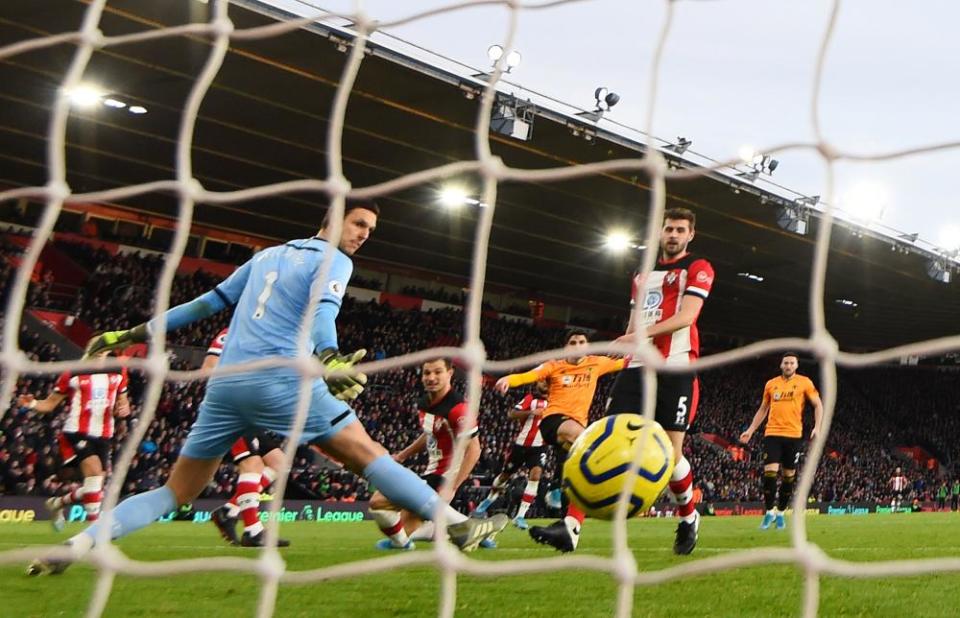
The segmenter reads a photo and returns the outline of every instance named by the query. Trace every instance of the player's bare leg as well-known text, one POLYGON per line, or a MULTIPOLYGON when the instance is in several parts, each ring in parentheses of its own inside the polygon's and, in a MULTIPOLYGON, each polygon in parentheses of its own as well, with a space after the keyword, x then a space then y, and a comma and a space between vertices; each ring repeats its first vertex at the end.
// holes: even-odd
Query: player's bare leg
MULTIPOLYGON (((112 538, 118 538, 147 526, 163 515, 193 501, 211 480, 220 464, 220 458, 210 459, 195 459, 180 455, 167 482, 163 487, 133 496, 125 500, 114 509, 110 533, 112 538)), ((70 538, 66 543, 71 549, 72 556, 66 559, 59 557, 49 557, 35 560, 27 569, 28 575, 58 574, 63 572, 70 564, 83 556, 93 548, 99 532, 99 523, 95 523, 82 532, 70 538)))
POLYGON ((691 554, 697 543, 700 518, 693 501, 693 477, 691 468, 683 453, 683 445, 686 433, 682 431, 666 431, 672 443, 674 452, 674 469, 669 485, 669 489, 677 506, 677 513, 680 520, 677 527, 674 545, 674 553, 681 555, 691 554))
POLYGON ((409 533, 414 531, 418 526, 413 526, 414 522, 408 518, 405 522, 403 509, 396 508, 379 490, 372 495, 369 505, 369 512, 386 538, 382 539, 375 545, 379 549, 413 550, 416 546, 409 540, 409 533))
POLYGON ((780 463, 769 463, 764 466, 763 472, 762 487, 764 499, 765 513, 759 529, 765 530, 769 529, 776 519, 778 514, 776 508, 777 484, 777 479, 780 468, 780 463))
MULTIPOLYGON (((529 528, 529 535, 538 543, 550 545, 564 553, 574 551, 578 545, 582 524, 585 518, 585 513, 571 503, 568 505, 566 513, 563 519, 545 527, 535 526, 529 528)), ((567 419, 560 424, 557 430, 557 442, 564 451, 568 451, 574 442, 585 429, 583 425, 572 419, 567 419)))
POLYGON ((504 471, 499 474, 494 480, 489 493, 474 510, 470 516, 480 517, 484 516, 489 508, 497 501, 511 479, 512 475, 504 471))
MULTIPOLYGON (((260 547, 264 541, 263 526, 260 519, 260 496, 276 479, 276 469, 282 466, 283 451, 277 447, 262 457, 253 455, 242 460, 236 464, 238 475, 236 492, 229 502, 214 511, 210 519, 217 527, 222 537, 232 544, 248 547, 260 547), (236 522, 242 518, 244 525, 243 536, 238 538, 236 532, 236 522)), ((289 546, 290 542, 285 539, 278 539, 276 544, 280 547, 289 546)))
POLYGON ((372 439, 359 421, 355 420, 319 445, 333 457, 342 462, 346 468, 373 482, 388 501, 395 505, 401 505, 423 517, 432 517, 436 506, 442 507, 446 520, 449 524, 447 528, 451 541, 463 551, 472 551, 478 547, 480 542, 497 534, 509 523, 509 518, 504 515, 485 520, 470 519, 447 505, 443 505, 439 495, 412 472, 394 461, 382 446, 372 439))

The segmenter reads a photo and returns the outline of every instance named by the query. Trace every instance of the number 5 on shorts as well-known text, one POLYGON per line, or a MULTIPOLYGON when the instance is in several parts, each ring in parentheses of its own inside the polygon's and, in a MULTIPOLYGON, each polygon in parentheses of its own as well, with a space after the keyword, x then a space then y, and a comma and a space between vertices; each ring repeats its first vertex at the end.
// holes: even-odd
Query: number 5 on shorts
POLYGON ((681 396, 678 401, 677 411, 675 423, 678 426, 686 424, 686 418, 688 410, 687 403, 688 396, 681 396))

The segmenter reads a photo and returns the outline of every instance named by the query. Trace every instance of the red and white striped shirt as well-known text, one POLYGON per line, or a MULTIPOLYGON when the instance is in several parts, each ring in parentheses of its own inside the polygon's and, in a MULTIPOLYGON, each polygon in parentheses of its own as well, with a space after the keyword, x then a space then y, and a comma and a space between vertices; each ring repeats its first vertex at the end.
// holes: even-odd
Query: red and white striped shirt
POLYGON ((523 420, 523 424, 515 439, 515 444, 526 447, 538 447, 543 445, 543 440, 539 430, 540 423, 542 419, 542 411, 546 408, 548 404, 547 400, 536 398, 531 394, 527 394, 522 401, 515 406, 516 410, 533 412, 523 420))
POLYGON ((206 353, 207 355, 211 355, 219 357, 222 353, 225 345, 228 328, 223 328, 210 344, 206 353))
POLYGON ((113 415, 118 394, 126 392, 128 380, 126 369, 118 373, 106 373, 71 375, 67 371, 61 375, 54 388, 54 392, 70 396, 70 407, 67 419, 63 427, 64 432, 82 434, 93 437, 109 438, 113 437, 114 427, 113 415))
MULTIPOLYGON (((647 280, 643 290, 639 290, 639 273, 634 276, 631 305, 635 306, 638 298, 642 298, 642 304, 638 311, 641 324, 647 327, 679 314, 685 296, 690 295, 706 300, 710 294, 714 280, 713 266, 705 259, 688 254, 680 258, 670 261, 659 261, 647 280)), ((687 365, 699 356, 699 333, 695 320, 692 325, 655 337, 653 343, 670 365, 687 365)), ((638 366, 640 361, 633 361, 630 366, 638 366)))
POLYGON ((896 492, 900 492, 904 491, 907 487, 908 481, 905 476, 900 475, 898 476, 894 476, 890 479, 890 483, 892 490, 896 492))
POLYGON ((472 436, 477 434, 478 430, 476 423, 467 423, 467 404, 460 393, 451 390, 444 398, 432 405, 426 396, 421 399, 418 412, 421 427, 427 438, 428 464, 423 474, 444 474, 449 469, 453 459, 455 440, 461 434, 472 436))

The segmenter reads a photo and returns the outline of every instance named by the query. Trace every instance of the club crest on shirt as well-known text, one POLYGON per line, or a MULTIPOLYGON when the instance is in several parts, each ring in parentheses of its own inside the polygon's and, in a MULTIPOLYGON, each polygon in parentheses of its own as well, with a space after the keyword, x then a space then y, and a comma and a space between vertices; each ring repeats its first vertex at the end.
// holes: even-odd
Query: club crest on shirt
POLYGON ((667 283, 667 284, 671 285, 676 281, 678 276, 676 272, 677 271, 671 271, 666 275, 665 279, 667 283))

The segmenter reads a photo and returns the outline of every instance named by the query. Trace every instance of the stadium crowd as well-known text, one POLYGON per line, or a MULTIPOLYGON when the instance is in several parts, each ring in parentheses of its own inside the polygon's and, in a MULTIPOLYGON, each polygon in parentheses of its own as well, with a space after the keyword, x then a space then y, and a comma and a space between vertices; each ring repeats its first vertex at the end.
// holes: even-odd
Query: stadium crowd
MULTIPOLYGON (((917 496, 929 500, 942 481, 934 470, 922 469, 894 453, 896 445, 917 444, 934 451, 944 464, 957 461, 960 432, 957 410, 949 407, 957 380, 945 380, 939 371, 923 368, 879 368, 841 374, 837 410, 811 496, 822 501, 884 501, 890 495, 886 482, 895 466, 902 466, 917 496), (926 411, 924 424, 914 423, 918 409, 926 411)), ((684 447, 696 473, 696 480, 706 502, 760 500, 760 440, 756 437, 739 458, 706 433, 733 444, 758 407, 764 381, 777 374, 776 358, 713 370, 701 376, 702 396, 693 434, 684 447)), ((67 309, 95 329, 127 327, 148 319, 163 258, 154 254, 111 254, 78 243, 57 245, 90 274, 67 309)), ((456 308, 409 312, 373 302, 363 303, 346 298, 338 323, 342 349, 366 348, 374 358, 387 358, 435 346, 458 346, 465 316, 456 308)), ((56 438, 63 415, 37 416, 12 404, 0 422, 0 493, 46 495, 56 492, 63 481, 57 475, 56 438)), ((124 493, 139 492, 162 484, 203 398, 204 383, 166 383, 156 414, 136 455, 123 487, 124 493)), ((395 453, 418 436, 416 405, 421 390, 415 368, 409 367, 376 374, 355 408, 371 435, 395 453)), ((469 508, 483 496, 517 430, 506 414, 520 393, 504 398, 485 387, 480 405, 482 455, 472 478, 460 492, 456 506, 469 508)), ((363 500, 370 496, 364 481, 334 466, 304 446, 296 455, 287 496, 322 499, 363 500)), ((485 318, 480 332, 490 358, 503 360, 557 347, 564 334, 560 329, 535 327, 527 321, 485 318)), ((225 312, 172 335, 172 342, 204 348, 230 318, 225 312)), ((183 302, 214 286, 218 277, 200 271, 176 278, 170 303, 183 302)), ((62 359, 60 351, 23 327, 19 346, 32 358, 44 361, 62 359)), ((133 373, 130 392, 134 415, 118 422, 115 456, 123 439, 138 422, 144 382, 133 373)), ((0 243, 0 302, 4 308, 17 247, 3 239, 0 243)), ((15 392, 47 396, 55 376, 21 376, 15 392)), ((223 465, 204 495, 225 497, 232 492, 235 475, 231 466, 223 465)), ((49 276, 31 286, 28 307, 49 307, 49 276)), ((599 417, 613 378, 603 379, 590 416, 599 417)), ((802 364, 801 371, 817 380, 816 367, 802 364)), ((185 361, 174 358, 178 368, 186 368, 185 361)), ((541 483, 543 493, 551 483, 541 483)))

